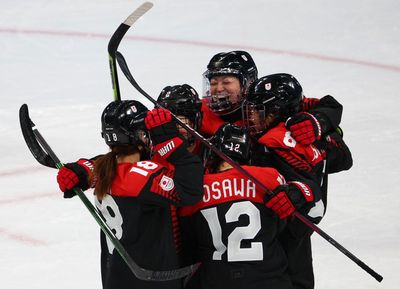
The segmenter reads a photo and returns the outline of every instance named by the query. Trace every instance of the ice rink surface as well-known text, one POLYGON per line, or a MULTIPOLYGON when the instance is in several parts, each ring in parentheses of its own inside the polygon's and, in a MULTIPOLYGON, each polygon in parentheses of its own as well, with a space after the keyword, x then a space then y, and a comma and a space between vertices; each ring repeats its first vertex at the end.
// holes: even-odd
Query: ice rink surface
MULTIPOLYGON (((400 120, 399 116, 400 70, 400 2, 396 0, 341 0, 337 1, 317 0, 302 1, 286 0, 209 1, 175 0, 158 0, 151 11, 128 32, 120 47, 136 79, 147 92, 156 97, 165 85, 189 83, 202 93, 202 74, 211 56, 222 51, 243 49, 250 52, 258 66, 260 76, 278 72, 290 72, 300 81, 307 96, 318 98, 330 93, 344 105, 342 124, 347 142, 353 153, 354 165, 352 170, 330 176, 328 213, 319 226, 350 251, 384 277, 383 283, 379 283, 318 235, 313 236, 316 289, 352 288, 357 289, 398 289, 400 278, 400 199, 399 195, 400 161, 400 120)), ((99 228, 79 199, 63 200, 55 182, 56 171, 40 166, 27 149, 19 129, 18 110, 23 103, 29 104, 32 119, 60 159, 66 162, 107 152, 100 135, 100 113, 113 98, 108 64, 107 45, 110 37, 119 24, 142 2, 123 0, 69 0, 47 1, 1 0, 0 19, 0 80, 1 94, 0 117, 0 245, 0 289, 61 289, 78 288, 93 289, 101 287, 99 261, 99 228)), ((119 73, 122 98, 143 99, 119 73)))

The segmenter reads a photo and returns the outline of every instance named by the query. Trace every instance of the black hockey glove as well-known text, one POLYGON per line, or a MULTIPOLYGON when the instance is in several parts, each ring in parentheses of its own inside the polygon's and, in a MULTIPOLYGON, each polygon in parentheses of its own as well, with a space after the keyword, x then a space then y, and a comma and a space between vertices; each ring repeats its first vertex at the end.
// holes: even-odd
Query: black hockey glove
POLYGON ((298 211, 303 214, 307 214, 310 209, 314 206, 314 196, 311 188, 306 184, 302 182, 298 181, 292 181, 288 182, 288 189, 287 194, 290 200, 296 209, 298 211))

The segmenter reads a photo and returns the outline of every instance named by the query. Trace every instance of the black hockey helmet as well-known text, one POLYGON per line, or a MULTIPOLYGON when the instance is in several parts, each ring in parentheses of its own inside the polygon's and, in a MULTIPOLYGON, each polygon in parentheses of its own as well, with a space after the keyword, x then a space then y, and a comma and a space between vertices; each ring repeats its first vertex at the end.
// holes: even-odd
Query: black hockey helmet
POLYGON ((198 130, 201 124, 201 101, 198 94, 194 88, 187 84, 182 84, 184 85, 167 86, 162 90, 156 102, 163 107, 169 110, 174 114, 178 116, 185 116, 191 121, 193 125, 193 129, 198 130))
POLYGON ((249 115, 250 111, 254 111, 262 112, 263 117, 266 117, 270 114, 274 116, 274 124, 281 121, 285 121, 286 119, 299 111, 303 95, 302 87, 295 77, 289 74, 283 73, 278 73, 262 77, 251 84, 245 102, 244 100, 243 118, 248 125, 249 115))
MULTIPOLYGON (((240 164, 245 164, 249 163, 250 157, 250 145, 251 147, 248 131, 245 127, 241 127, 235 124, 227 123, 220 127, 212 138, 210 138, 210 141, 216 148, 229 157, 240 164)), ((215 159, 219 159, 219 157, 213 152, 210 149, 207 158, 212 162, 215 163, 215 159)))
POLYGON ((242 87, 245 87, 249 85, 249 82, 252 82, 257 79, 258 70, 253 59, 249 53, 245 51, 233 51, 229 52, 222 52, 217 54, 213 56, 207 66, 207 70, 204 74, 205 77, 210 80, 213 76, 222 75, 233 75, 239 78, 241 82, 242 87))
POLYGON ((207 66, 207 69, 203 75, 204 82, 203 87, 203 92, 205 97, 209 98, 208 105, 213 112, 219 115, 224 115, 229 114, 239 109, 246 93, 251 83, 257 79, 258 71, 254 61, 250 54, 245 51, 232 51, 228 52, 222 52, 213 56, 207 66), (241 90, 239 96, 239 102, 234 104, 230 102, 228 96, 223 97, 221 96, 215 97, 211 99, 210 82, 214 76, 219 76, 222 75, 232 75, 238 78, 241 86, 241 90))
POLYGON ((101 117, 102 129, 102 135, 107 145, 111 146, 122 145, 130 145, 137 146, 141 145, 143 148, 148 149, 150 140, 148 131, 144 123, 144 118, 146 117, 148 109, 140 102, 133 100, 118 100, 110 103, 104 110, 101 117))

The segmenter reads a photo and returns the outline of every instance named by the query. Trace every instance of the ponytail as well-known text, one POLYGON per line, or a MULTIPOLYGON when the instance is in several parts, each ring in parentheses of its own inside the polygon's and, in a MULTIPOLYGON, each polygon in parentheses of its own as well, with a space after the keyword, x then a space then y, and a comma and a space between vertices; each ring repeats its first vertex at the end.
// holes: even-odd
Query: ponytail
POLYGON ((106 154, 99 157, 95 160, 94 169, 94 174, 97 179, 95 189, 95 193, 98 199, 102 200, 106 194, 110 193, 111 187, 116 174, 117 168, 117 157, 131 154, 138 151, 136 146, 111 146, 111 151, 106 154))

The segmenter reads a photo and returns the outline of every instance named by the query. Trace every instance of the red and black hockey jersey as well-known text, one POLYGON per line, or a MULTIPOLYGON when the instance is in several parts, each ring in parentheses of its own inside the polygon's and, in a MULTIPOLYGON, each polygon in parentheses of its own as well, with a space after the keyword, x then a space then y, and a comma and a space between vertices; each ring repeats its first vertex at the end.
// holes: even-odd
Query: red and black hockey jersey
POLYGON ((210 136, 214 135, 218 129, 220 127, 224 124, 229 122, 241 126, 243 125, 242 114, 241 110, 229 115, 223 116, 219 116, 211 111, 207 104, 207 99, 202 99, 202 104, 201 108, 202 116, 202 120, 200 129, 200 133, 205 135, 210 136))
MULTIPOLYGON (((283 250, 276 239, 281 222, 274 212, 264 206, 265 193, 250 180, 249 180, 234 168, 226 171, 214 174, 206 174, 204 178, 204 195, 201 201, 191 206, 180 208, 179 213, 181 220, 184 234, 183 243, 186 250, 196 253, 195 260, 200 260, 202 265, 190 284, 191 288, 205 288, 209 289, 218 288, 278 288, 283 289, 292 288, 284 272, 287 265, 286 257, 283 250)), ((284 182, 283 178, 274 168, 267 168, 244 166, 242 167, 272 190, 284 182)))
MULTIPOLYGON (((96 200, 96 205, 101 214, 129 254, 138 265, 144 268, 155 271, 175 269, 181 267, 180 259, 177 246, 177 233, 178 227, 176 211, 171 204, 179 206, 192 204, 198 201, 203 195, 203 169, 199 159, 195 156, 182 157, 184 163, 175 163, 175 171, 167 170, 163 165, 150 161, 142 161, 135 163, 119 163, 117 169, 117 174, 112 184, 110 193, 100 201, 96 200)), ((154 288, 181 288, 181 280, 158 282, 142 281, 136 278, 113 247, 112 243, 106 240, 105 235, 101 232, 102 269, 103 289, 154 288)))
POLYGON ((282 158, 296 170, 303 170, 309 172, 311 172, 315 166, 324 160, 319 150, 313 145, 302 145, 296 142, 294 138, 291 135, 290 131, 286 128, 284 123, 281 122, 266 133, 258 139, 258 142, 263 145, 272 150, 282 158))
POLYGON ((300 181, 305 183, 312 189, 316 204, 309 214, 310 218, 314 221, 318 222, 323 215, 325 210, 325 206, 321 199, 321 193, 320 186, 323 175, 324 158, 319 149, 313 145, 303 145, 295 141, 295 140, 282 122, 268 131, 258 139, 259 146, 254 147, 252 159, 252 164, 260 166, 267 166, 276 168, 285 178, 288 181, 300 181))

